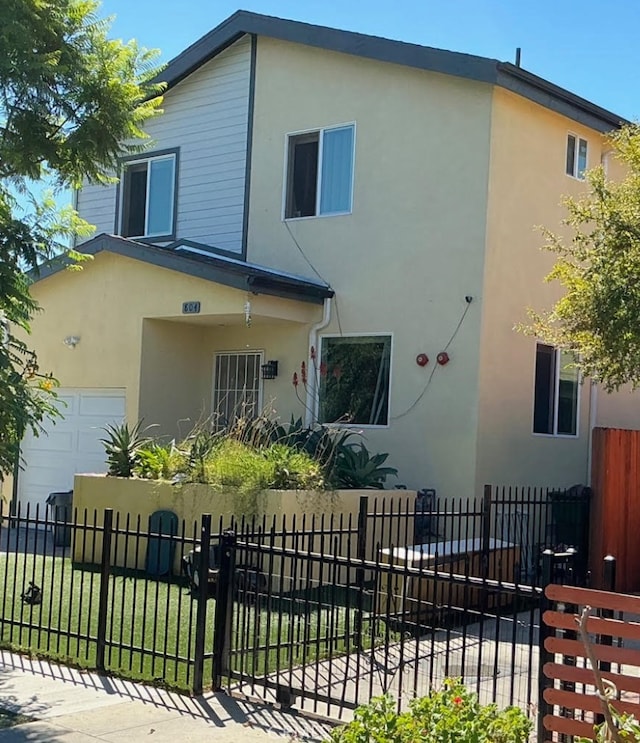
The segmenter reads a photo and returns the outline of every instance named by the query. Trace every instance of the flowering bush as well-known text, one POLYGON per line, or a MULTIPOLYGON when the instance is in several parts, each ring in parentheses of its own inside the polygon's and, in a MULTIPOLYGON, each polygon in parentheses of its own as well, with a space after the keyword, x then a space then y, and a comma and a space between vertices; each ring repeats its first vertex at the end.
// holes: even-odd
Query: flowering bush
POLYGON ((440 690, 434 690, 427 696, 415 700, 411 703, 409 711, 400 714, 396 713, 396 703, 388 696, 375 698, 368 704, 357 709, 352 722, 345 726, 332 731, 329 741, 333 743, 526 743, 533 726, 522 710, 512 707, 499 711, 495 705, 481 705, 476 695, 468 691, 458 680, 446 680, 440 690))

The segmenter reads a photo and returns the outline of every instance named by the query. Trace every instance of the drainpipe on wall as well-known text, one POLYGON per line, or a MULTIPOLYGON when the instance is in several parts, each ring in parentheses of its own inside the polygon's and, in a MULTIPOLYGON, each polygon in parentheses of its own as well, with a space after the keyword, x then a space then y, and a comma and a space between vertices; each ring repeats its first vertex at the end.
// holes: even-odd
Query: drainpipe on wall
POLYGON ((591 471, 592 461, 593 431, 597 424, 597 408, 598 388, 596 383, 592 381, 590 382, 589 423, 588 448, 587 457, 587 467, 586 482, 588 486, 591 486, 592 475, 591 471))
MULTIPOLYGON (((308 428, 312 425, 315 414, 315 410, 317 375, 315 372, 311 374, 311 368, 315 361, 310 359, 306 400, 305 424, 308 428)), ((318 353, 318 332, 327 327, 330 321, 331 315, 331 298, 325 298, 324 301, 323 315, 322 320, 312 326, 309 332, 308 353, 312 346, 318 353)))

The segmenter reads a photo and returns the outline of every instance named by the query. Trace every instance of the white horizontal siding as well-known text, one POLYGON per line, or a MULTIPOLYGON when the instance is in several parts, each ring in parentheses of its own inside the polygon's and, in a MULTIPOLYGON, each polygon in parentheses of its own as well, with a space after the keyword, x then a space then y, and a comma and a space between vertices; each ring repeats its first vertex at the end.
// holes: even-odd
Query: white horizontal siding
POLYGON ((115 232, 116 185, 107 186, 93 185, 84 185, 78 194, 78 203, 77 207, 79 215, 95 227, 95 234, 105 233, 111 233, 115 232))
MULTIPOLYGON (((189 239, 239 253, 242 249, 242 241, 250 77, 250 40, 246 38, 237 42, 168 92, 163 105, 164 113, 148 123, 146 129, 152 140, 150 151, 179 147, 178 202, 176 233, 178 239, 189 239)), ((116 187, 85 186, 79 194, 78 207, 81 216, 96 227, 97 232, 115 232, 116 187)))

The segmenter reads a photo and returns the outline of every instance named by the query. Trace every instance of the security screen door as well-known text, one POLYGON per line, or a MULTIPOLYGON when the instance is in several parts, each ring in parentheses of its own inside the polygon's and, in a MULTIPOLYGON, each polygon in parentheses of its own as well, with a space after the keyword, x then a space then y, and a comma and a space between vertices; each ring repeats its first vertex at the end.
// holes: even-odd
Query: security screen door
POLYGON ((263 362, 263 352, 251 352, 240 353, 232 352, 218 353, 215 357, 214 385, 213 394, 213 412, 217 428, 223 428, 228 425, 232 425, 238 418, 254 418, 260 413, 261 399, 260 367, 263 362))

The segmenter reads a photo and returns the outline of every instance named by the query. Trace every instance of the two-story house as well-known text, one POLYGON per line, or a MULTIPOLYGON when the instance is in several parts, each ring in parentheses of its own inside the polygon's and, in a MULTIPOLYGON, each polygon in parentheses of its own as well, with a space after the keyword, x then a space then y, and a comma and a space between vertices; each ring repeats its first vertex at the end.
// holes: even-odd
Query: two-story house
POLYGON ((638 400, 626 394, 603 395, 581 382, 565 354, 514 331, 529 307, 550 306, 557 289, 542 282, 551 265, 536 224, 560 229, 562 195, 580 193, 584 169, 608 160, 605 133, 620 125, 621 118, 512 64, 239 11, 175 58, 162 75, 167 83, 163 115, 148 123, 152 142, 146 154, 123 162, 119 186, 86 186, 77 195, 78 212, 96 227, 96 236, 80 247, 95 257, 78 273, 46 268, 32 290, 45 311, 34 320, 32 341, 43 366, 60 379, 65 418, 45 437, 24 441, 25 467, 15 487, 20 502, 42 503, 48 491, 71 487, 73 471, 95 471, 103 462, 100 425, 119 417, 159 424, 158 432, 173 436, 186 433, 195 420, 214 414, 219 421, 269 408, 286 421, 292 415, 325 423, 344 418, 363 433, 370 450, 388 452, 401 482, 412 488, 435 487, 441 496, 474 496, 485 483, 570 485, 588 480, 590 433, 594 425, 637 424, 638 400), (291 381, 304 360, 310 373, 307 388, 291 381))

